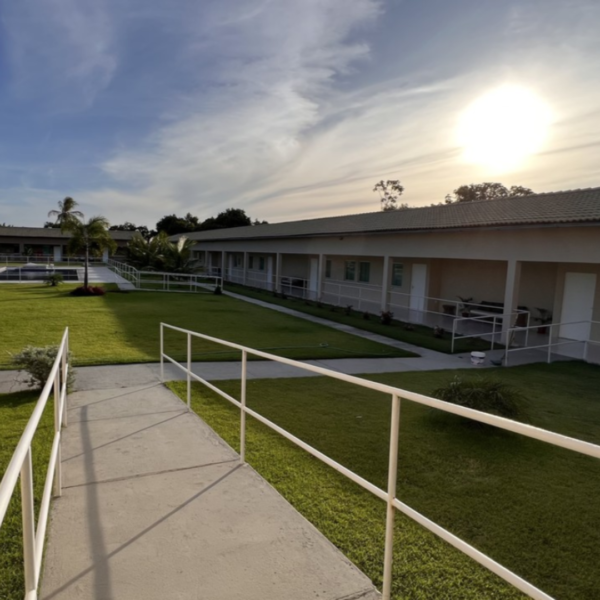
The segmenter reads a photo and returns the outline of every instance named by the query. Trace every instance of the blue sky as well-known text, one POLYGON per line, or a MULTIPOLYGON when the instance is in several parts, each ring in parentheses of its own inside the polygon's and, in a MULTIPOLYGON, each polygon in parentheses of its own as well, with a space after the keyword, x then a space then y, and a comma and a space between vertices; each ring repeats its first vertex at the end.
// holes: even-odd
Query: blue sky
POLYGON ((103 214, 114 224, 127 220, 152 226, 163 214, 191 212, 204 219, 229 207, 243 208, 251 217, 276 221, 379 210, 373 184, 380 179, 400 179, 406 189, 401 201, 416 206, 437 202, 459 185, 491 180, 524 185, 541 192, 600 185, 600 3, 595 0, 226 0, 24 0, 0 4, 0 222, 41 227, 47 214, 66 194, 76 198, 86 215, 103 214), (525 161, 505 172, 465 161, 457 140, 457 121, 474 99, 502 85, 524 86, 542 100, 553 115, 545 144, 525 161))

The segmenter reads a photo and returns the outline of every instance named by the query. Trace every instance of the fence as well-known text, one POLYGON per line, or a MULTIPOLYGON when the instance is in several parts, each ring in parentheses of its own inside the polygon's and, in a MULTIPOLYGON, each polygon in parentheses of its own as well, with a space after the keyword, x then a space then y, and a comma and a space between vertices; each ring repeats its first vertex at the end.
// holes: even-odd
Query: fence
MULTIPOLYGON (((7 254, 0 254, 0 267, 5 266, 10 266, 11 264, 30 263, 51 265, 58 266, 58 265, 65 266, 83 266, 86 257, 80 256, 64 256, 58 261, 54 261, 54 255, 37 255, 7 254)), ((88 261, 90 265, 95 265, 106 264, 102 258, 93 257, 89 257, 88 261)))
MULTIPOLYGON (((533 340, 532 346, 526 343, 524 346, 512 347, 508 344, 504 356, 504 365, 508 367, 510 354, 524 351, 539 350, 546 352, 546 363, 552 362, 552 352, 553 348, 563 348, 576 346, 581 349, 581 353, 570 351, 562 355, 576 358, 580 358, 585 361, 590 361, 590 348, 596 347, 600 348, 600 340, 591 339, 591 331, 594 326, 600 326, 600 321, 584 321, 565 322, 545 324, 541 326, 533 326, 527 327, 526 330, 543 329, 547 331, 542 335, 547 336, 547 342, 544 338, 543 343, 539 343, 541 336, 532 336, 533 340), (560 337, 560 328, 575 325, 589 325, 590 334, 587 335, 587 339, 572 339, 565 337, 560 337)), ((517 331, 521 331, 526 328, 511 328, 509 331, 509 340, 512 340, 517 331)), ((600 362, 600 356, 595 358, 592 362, 600 362)))
POLYGON ((0 529, 20 475, 21 491, 24 564, 25 582, 25 600, 36 600, 41 568, 45 536, 53 484, 55 496, 60 496, 62 492, 61 451, 61 428, 67 425, 67 387, 69 367, 68 360, 69 341, 67 328, 64 333, 58 352, 48 379, 26 427, 19 441, 0 484, 0 529), (54 401, 54 426, 55 430, 44 488, 36 526, 35 527, 33 484, 32 455, 31 444, 52 390, 54 401))
POLYGON ((524 593, 537 600, 553 600, 550 596, 399 500, 397 496, 398 442, 399 431, 401 399, 406 400, 457 415, 600 459, 600 446, 478 411, 445 402, 419 394, 285 358, 166 324, 160 323, 160 336, 161 381, 164 381, 164 362, 165 358, 187 374, 187 406, 190 411, 191 399, 191 380, 196 380, 240 408, 240 460, 245 463, 246 415, 250 415, 382 500, 387 503, 382 599, 390 600, 392 578, 393 541, 395 510, 398 510, 473 559, 524 593), (381 489, 319 451, 248 407, 246 402, 247 362, 248 355, 275 361, 387 394, 391 396, 391 423, 387 490, 381 489), (241 351, 241 388, 239 401, 191 371, 193 336, 241 351), (164 353, 164 332, 165 328, 185 334, 187 343, 187 363, 186 367, 164 353))
POLYGON ((518 333, 523 333, 525 337, 525 345, 528 345, 529 335, 530 312, 518 310, 512 313, 501 314, 491 313, 482 316, 453 318, 452 325, 451 353, 454 353, 455 343, 457 339, 482 338, 490 337, 490 350, 494 350, 497 335, 501 336, 503 319, 507 319, 511 323, 517 319, 523 314, 526 314, 526 325, 522 327, 515 327, 507 331, 507 339, 513 341, 515 337, 518 333), (492 322, 492 331, 486 331, 489 327, 490 319, 492 322), (477 329, 478 330, 468 334, 469 329, 477 329), (463 329, 462 333, 459 329, 463 329))
POLYGON ((170 292, 201 293, 214 292, 215 289, 222 286, 221 278, 216 276, 201 274, 184 274, 154 271, 141 271, 130 265, 110 259, 107 266, 116 274, 122 277, 128 281, 137 289, 143 291, 157 291, 170 292))

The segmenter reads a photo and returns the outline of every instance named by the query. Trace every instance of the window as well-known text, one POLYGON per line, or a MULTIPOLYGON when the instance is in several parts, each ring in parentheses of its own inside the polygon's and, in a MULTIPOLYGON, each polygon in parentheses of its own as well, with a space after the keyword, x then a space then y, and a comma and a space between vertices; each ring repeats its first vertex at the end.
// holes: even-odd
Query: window
POLYGON ((360 262, 359 265, 359 281, 362 282, 368 283, 370 279, 370 263, 368 262, 360 262))
POLYGON ((265 267, 265 258, 261 256, 260 258, 259 256, 259 270, 264 271, 265 267))
POLYGON ((356 270, 356 262, 354 261, 346 261, 345 264, 345 274, 344 279, 346 280, 353 281, 355 280, 356 270))
POLYGON ((402 286, 403 278, 403 264, 394 263, 392 267, 392 286, 402 286))
POLYGON ((253 269, 254 267, 254 256, 252 255, 251 254, 248 258, 248 267, 249 269, 253 269))
POLYGON ((234 257, 234 267, 236 268, 240 268, 244 265, 242 265, 243 260, 241 255, 237 254, 235 254, 234 257))
POLYGON ((325 265, 325 278, 331 278, 331 271, 332 265, 331 260, 326 260, 325 265))

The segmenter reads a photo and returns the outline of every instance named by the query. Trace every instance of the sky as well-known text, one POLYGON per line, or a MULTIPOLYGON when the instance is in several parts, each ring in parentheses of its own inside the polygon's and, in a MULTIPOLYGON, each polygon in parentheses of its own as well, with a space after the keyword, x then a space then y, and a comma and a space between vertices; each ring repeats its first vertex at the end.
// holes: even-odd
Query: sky
POLYGON ((488 181, 527 186, 538 192, 600 186, 600 2, 596 0, 122 0, 21 0, 0 5, 0 222, 20 226, 42 226, 49 212, 66 196, 74 197, 87 217, 101 214, 114 224, 127 221, 152 227, 163 215, 192 213, 203 220, 231 207, 244 209, 250 217, 275 222, 380 210, 380 201, 372 186, 379 180, 398 179, 406 189, 399 201, 415 207, 438 202, 460 185, 488 181), (504 134, 519 160, 510 164, 481 163, 464 149, 464 124, 478 100, 500 89, 523 89, 536 100, 532 113, 509 113, 508 118, 523 130, 541 114, 545 125, 535 144, 524 153, 521 131, 511 131, 505 114, 490 113, 470 128, 488 143, 504 134))

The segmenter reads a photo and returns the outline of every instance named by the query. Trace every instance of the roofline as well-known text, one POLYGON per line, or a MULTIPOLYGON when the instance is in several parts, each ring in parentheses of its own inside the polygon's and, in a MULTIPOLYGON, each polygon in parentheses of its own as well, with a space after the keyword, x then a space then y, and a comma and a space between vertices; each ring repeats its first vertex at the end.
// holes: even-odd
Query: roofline
POLYGON ((336 232, 292 235, 278 235, 255 237, 235 237, 208 239, 192 239, 194 244, 227 242, 234 241, 245 241, 249 242, 256 241, 291 239, 303 239, 337 237, 352 237, 378 235, 400 234, 449 233, 455 233, 478 231, 518 230, 527 229, 542 229, 574 227, 587 227, 600 226, 600 220, 592 221, 579 221, 555 223, 537 223, 506 225, 490 225, 417 229, 396 229, 369 231, 336 232))

